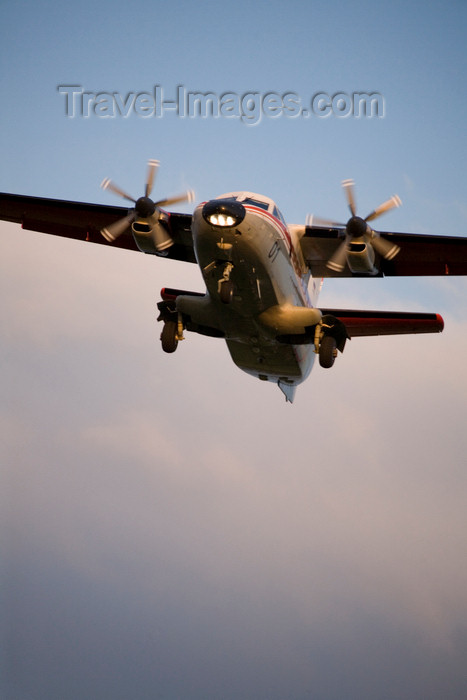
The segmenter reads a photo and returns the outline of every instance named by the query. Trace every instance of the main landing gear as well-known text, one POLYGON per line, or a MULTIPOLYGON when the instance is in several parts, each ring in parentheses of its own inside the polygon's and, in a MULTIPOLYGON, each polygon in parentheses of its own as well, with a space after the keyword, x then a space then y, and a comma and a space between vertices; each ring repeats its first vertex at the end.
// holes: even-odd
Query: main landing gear
POLYGON ((320 366, 324 368, 328 368, 332 367, 337 356, 337 352, 336 339, 329 335, 324 335, 321 341, 319 348, 319 360, 320 366))
POLYGON ((173 353, 177 348, 179 340, 178 333, 178 325, 176 321, 165 321, 162 332, 160 337, 163 351, 167 353, 173 353))
POLYGON ((160 337, 163 351, 167 353, 172 353, 176 351, 179 341, 184 339, 183 333, 184 329, 182 316, 175 308, 175 303, 163 301, 158 303, 160 314, 157 320, 164 322, 163 328, 160 337))
POLYGON ((346 341, 349 337, 344 324, 339 320, 331 315, 324 315, 320 323, 316 325, 314 343, 315 347, 315 351, 319 356, 319 362, 321 367, 326 368, 331 368, 335 361, 338 351, 343 352, 346 341))

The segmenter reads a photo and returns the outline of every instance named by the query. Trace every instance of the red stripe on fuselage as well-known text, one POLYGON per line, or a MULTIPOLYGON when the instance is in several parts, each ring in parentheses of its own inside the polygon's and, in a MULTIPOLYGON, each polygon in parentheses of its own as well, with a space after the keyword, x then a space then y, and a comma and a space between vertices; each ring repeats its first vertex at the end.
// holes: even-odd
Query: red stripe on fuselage
POLYGON ((242 203, 247 210, 253 211, 257 214, 264 216, 269 222, 271 222, 277 226, 288 244, 289 254, 294 271, 300 282, 301 287, 304 293, 307 304, 311 307, 311 303, 306 285, 303 282, 303 277, 301 268, 298 257, 294 248, 290 233, 285 225, 276 217, 269 212, 259 207, 249 204, 242 203))
POLYGON ((259 214, 264 216, 278 226, 281 232, 285 238, 288 244, 290 255, 294 250, 292 240, 289 232, 285 225, 276 217, 269 212, 262 208, 249 204, 242 203, 245 209, 253 211, 259 214))

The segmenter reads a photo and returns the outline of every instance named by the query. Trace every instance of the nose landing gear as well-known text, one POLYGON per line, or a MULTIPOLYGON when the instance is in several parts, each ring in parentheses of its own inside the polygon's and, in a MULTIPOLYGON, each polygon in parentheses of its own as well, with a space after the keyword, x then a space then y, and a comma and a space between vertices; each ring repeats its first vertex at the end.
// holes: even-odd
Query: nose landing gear
POLYGON ((234 291, 234 285, 230 277, 231 272, 233 268, 233 263, 227 262, 224 269, 223 275, 218 284, 218 290, 221 302, 224 304, 229 304, 232 302, 234 291))

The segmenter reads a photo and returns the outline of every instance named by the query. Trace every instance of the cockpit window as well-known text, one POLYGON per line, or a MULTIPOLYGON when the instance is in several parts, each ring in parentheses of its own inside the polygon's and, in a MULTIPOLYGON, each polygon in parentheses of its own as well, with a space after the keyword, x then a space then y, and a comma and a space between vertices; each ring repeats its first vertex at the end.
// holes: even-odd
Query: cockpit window
MULTIPOLYGON (((262 209, 268 212, 272 213, 275 206, 274 202, 268 198, 256 193, 243 191, 244 192, 229 192, 218 196, 217 199, 236 201, 247 205, 251 205, 262 209)), ((282 217, 279 212, 278 218, 283 221, 282 217)))
POLYGON ((274 206, 273 215, 277 218, 285 225, 286 222, 285 221, 283 216, 280 211, 281 210, 278 210, 277 206, 274 206))
POLYGON ((265 202, 260 201, 256 199, 250 198, 246 198, 241 202, 244 204, 248 204, 259 207, 267 211, 268 211, 269 207, 269 204, 265 202))

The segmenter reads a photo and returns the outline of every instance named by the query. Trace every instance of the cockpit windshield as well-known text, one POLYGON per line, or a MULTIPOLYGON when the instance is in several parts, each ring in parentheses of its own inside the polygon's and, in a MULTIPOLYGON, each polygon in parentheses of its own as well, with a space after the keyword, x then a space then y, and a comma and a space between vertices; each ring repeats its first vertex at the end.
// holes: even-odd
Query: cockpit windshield
POLYGON ((285 225, 286 225, 284 218, 272 199, 265 196, 249 192, 231 192, 224 195, 220 195, 217 199, 221 199, 242 202, 240 203, 258 207, 269 212, 278 219, 285 225))
POLYGON ((285 219, 280 211, 277 207, 278 206, 274 206, 273 215, 277 218, 285 225, 286 225, 285 219))
POLYGON ((259 207, 267 211, 269 210, 269 203, 252 198, 249 197, 242 200, 242 204, 248 204, 259 207))

